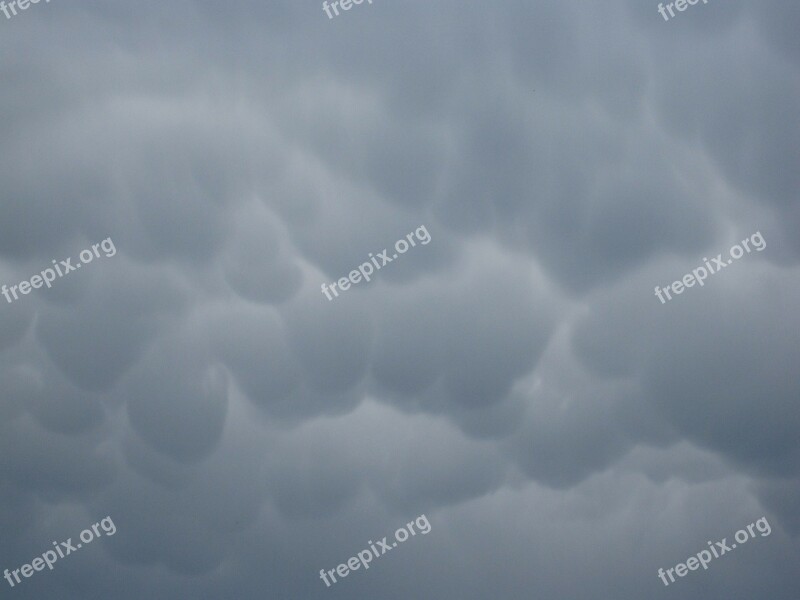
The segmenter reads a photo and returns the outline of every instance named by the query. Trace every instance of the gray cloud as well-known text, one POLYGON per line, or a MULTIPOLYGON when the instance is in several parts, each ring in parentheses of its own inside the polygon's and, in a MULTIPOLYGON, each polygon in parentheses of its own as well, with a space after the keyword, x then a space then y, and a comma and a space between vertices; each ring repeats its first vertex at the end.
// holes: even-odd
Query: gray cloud
POLYGON ((0 279, 9 287, 110 235, 118 253, 9 303, 0 298, 0 511, 2 568, 14 569, 109 514, 119 530, 9 590, 19 598, 155 597, 400 598, 572 597, 795 598, 800 502, 797 391, 798 204, 798 8, 785 0, 696 4, 666 24, 650 2, 468 4, 454 1, 361 4, 329 21, 318 3, 188 2, 129 4, 85 0, 79 4, 39 3, 0 25, 0 108, 0 279), (774 532, 666 589, 655 574, 767 514, 774 532), (317 576, 424 512, 433 529, 328 589, 317 576), (663 305, 652 293, 759 229, 766 247, 663 305), (319 291, 422 224, 432 237, 331 302, 319 291))

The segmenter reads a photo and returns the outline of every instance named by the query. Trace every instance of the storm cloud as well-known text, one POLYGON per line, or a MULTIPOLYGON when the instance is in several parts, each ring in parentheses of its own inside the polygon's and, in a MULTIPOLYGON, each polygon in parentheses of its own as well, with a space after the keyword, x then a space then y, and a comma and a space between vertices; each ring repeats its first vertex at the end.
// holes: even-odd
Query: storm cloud
POLYGON ((0 558, 12 570, 110 514, 118 532, 5 591, 16 598, 461 598, 754 598, 796 600, 800 525, 800 321, 795 310, 800 298, 800 119, 800 6, 788 0, 701 2, 665 23, 652 1, 364 2, 330 20, 317 2, 82 1, 39 3, 0 23, 0 283, 12 286, 110 236, 118 252, 9 303, 0 297, 0 558), (766 515, 773 533, 665 588, 656 574, 766 515), (433 529, 328 589, 318 575, 424 513, 433 529), (758 230, 767 244, 664 305, 652 294, 758 230), (334 300, 319 291, 423 224, 432 237, 334 300))

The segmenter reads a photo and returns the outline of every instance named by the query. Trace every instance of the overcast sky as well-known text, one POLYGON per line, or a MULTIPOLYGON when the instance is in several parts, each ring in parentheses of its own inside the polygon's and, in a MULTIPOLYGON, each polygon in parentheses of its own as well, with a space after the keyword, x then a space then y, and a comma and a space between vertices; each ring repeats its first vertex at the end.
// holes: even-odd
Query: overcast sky
POLYGON ((164 1, 51 0, 0 21, 0 284, 14 285, 110 236, 117 250, 11 303, 0 297, 0 569, 15 569, 109 515, 118 529, 12 588, 1 578, 2 598, 117 599, 566 599, 797 600, 800 589, 800 203, 800 35, 800 4, 795 0, 708 0, 664 20, 654 0, 373 0, 328 19, 319 0, 164 1), (666 587, 656 575, 766 515, 772 535, 756 539, 666 587), (318 576, 424 513, 432 528, 328 588, 318 576), (432 237, 332 301, 320 286, 335 281, 423 224, 432 237), (653 294, 758 231, 767 244, 664 304, 653 294))

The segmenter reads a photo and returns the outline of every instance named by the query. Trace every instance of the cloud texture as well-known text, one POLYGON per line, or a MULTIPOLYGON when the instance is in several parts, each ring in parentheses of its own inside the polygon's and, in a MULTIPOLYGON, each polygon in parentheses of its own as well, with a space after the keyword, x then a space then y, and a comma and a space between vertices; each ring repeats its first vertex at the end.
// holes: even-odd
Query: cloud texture
POLYGON ((0 511, 2 568, 14 569, 109 514, 118 533, 4 592, 16 598, 387 598, 570 598, 797 599, 800 544, 800 316, 799 156, 800 4, 786 0, 709 0, 664 23, 651 1, 477 3, 451 0, 364 3, 330 21, 316 2, 81 2, 36 4, 10 20, 0 17, 0 283, 14 284, 110 235, 119 252, 0 308, 0 511), (766 514, 774 532, 666 589, 655 574, 766 514), (319 580, 319 568, 330 569, 424 512, 433 531, 329 589, 319 580), (758 230, 767 246, 663 306, 652 293, 758 230), (422 224, 432 237, 332 302, 319 291, 422 224))

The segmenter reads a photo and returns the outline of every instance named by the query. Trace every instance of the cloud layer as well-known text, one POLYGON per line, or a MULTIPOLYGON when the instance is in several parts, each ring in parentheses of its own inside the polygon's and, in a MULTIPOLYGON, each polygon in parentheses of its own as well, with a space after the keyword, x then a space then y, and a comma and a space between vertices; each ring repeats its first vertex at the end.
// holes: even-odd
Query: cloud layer
POLYGON ((0 308, 0 511, 2 568, 14 569, 109 514, 118 533, 6 591, 19 598, 432 598, 683 598, 796 599, 800 496, 798 383, 800 272, 799 170, 800 8, 787 0, 702 2, 665 23, 653 4, 628 0, 483 4, 449 0, 363 3, 329 21, 317 3, 179 1, 142 4, 87 0, 77 4, 39 3, 9 20, 1 18, 0 282, 11 286, 110 235, 119 252, 0 308), (765 515, 774 532, 667 589, 655 574, 765 515), (318 576, 424 512, 433 529, 371 567, 327 588, 318 576), (654 292, 758 230, 767 246, 662 306, 654 292), (432 238, 332 301, 319 291, 422 224, 432 238))

